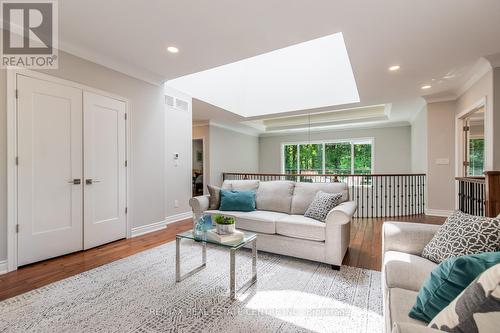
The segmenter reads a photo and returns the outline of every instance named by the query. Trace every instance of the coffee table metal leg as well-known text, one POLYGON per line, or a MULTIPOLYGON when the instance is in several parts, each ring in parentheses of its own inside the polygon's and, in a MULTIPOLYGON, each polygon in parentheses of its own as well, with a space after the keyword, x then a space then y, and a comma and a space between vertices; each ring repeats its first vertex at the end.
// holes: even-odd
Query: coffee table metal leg
POLYGON ((181 257, 180 259, 181 251, 181 247, 180 249, 181 244, 181 240, 179 237, 175 237, 175 282, 180 282, 181 280, 181 257))
POLYGON ((202 242, 202 264, 181 276, 180 249, 181 238, 177 237, 176 238, 176 282, 180 282, 186 278, 198 272, 204 268, 206 267, 206 242, 202 242))
POLYGON ((252 279, 255 279, 256 281, 257 275, 257 266, 256 268, 257 262, 257 244, 256 246, 257 239, 254 239, 252 242, 252 279))
POLYGON ((230 249, 230 297, 231 299, 235 299, 236 297, 235 284, 235 255, 236 249, 230 249))

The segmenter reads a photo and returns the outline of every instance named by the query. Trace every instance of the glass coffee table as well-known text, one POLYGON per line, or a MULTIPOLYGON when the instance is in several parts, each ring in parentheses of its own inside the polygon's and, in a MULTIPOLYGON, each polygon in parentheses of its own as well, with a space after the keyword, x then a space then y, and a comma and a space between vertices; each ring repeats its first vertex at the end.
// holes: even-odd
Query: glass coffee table
POLYGON ((216 245, 222 248, 230 249, 230 299, 236 299, 235 278, 235 257, 236 251, 250 243, 252 243, 252 277, 238 290, 246 289, 255 283, 257 279, 257 272, 256 268, 257 260, 257 249, 256 245, 257 239, 257 234, 245 231, 241 231, 244 233, 244 238, 240 241, 232 243, 222 243, 206 238, 206 232, 200 235, 195 237, 193 230, 190 230, 176 235, 176 282, 179 282, 201 270, 206 267, 206 244, 208 243, 216 245), (188 272, 182 275, 181 272, 181 266, 180 245, 182 239, 189 239, 201 243, 202 247, 202 264, 188 272))

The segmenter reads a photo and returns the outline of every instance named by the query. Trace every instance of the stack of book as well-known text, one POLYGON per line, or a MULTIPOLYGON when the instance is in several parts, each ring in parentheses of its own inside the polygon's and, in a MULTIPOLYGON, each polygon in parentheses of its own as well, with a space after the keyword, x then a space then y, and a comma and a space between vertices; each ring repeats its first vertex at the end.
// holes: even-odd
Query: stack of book
POLYGON ((231 234, 222 235, 218 234, 217 233, 215 229, 214 229, 207 231, 207 239, 213 241, 218 242, 223 244, 228 243, 235 243, 239 241, 243 240, 244 236, 243 232, 239 231, 240 230, 235 230, 235 232, 231 234))

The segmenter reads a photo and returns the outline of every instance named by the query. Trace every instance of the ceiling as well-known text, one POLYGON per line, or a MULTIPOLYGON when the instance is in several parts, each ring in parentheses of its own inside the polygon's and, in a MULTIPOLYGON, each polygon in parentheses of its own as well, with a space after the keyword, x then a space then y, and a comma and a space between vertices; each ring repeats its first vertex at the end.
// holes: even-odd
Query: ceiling
MULTIPOLYGON (((391 104, 391 111, 386 123, 407 121, 425 105, 420 96, 425 95, 445 98, 457 95, 461 86, 477 71, 480 57, 500 54, 500 0, 442 0, 438 1, 364 0, 307 0, 201 1, 187 0, 183 1, 155 0, 142 1, 128 0, 59 0, 60 45, 63 50, 146 80, 158 83, 230 63, 342 31, 361 102, 334 106, 295 111, 291 115, 384 104, 391 104), (176 54, 167 53, 166 46, 177 46, 181 51, 176 54), (395 64, 402 66, 398 72, 389 72, 388 67, 395 64), (419 88, 426 83, 433 87, 424 91, 419 88)), ((197 100, 194 104, 194 119, 198 121, 208 120, 245 126, 239 122, 264 118, 258 117, 245 118, 197 100)))

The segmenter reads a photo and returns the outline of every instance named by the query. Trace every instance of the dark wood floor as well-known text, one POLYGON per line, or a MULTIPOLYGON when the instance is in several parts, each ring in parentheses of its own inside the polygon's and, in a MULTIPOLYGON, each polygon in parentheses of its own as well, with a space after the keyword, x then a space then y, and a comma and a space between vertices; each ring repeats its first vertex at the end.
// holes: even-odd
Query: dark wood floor
MULTIPOLYGON (((191 219, 171 224, 167 229, 130 239, 117 241, 86 251, 82 251, 22 267, 15 271, 0 276, 0 300, 6 299, 97 267, 174 240, 177 233, 190 229, 192 225, 191 219)), ((381 264, 381 232, 383 221, 390 219, 354 219, 351 230, 351 241, 349 249, 343 263, 346 265, 376 270, 380 270, 381 264)), ((444 218, 421 215, 407 218, 397 218, 393 220, 437 224, 444 223, 444 218)))

